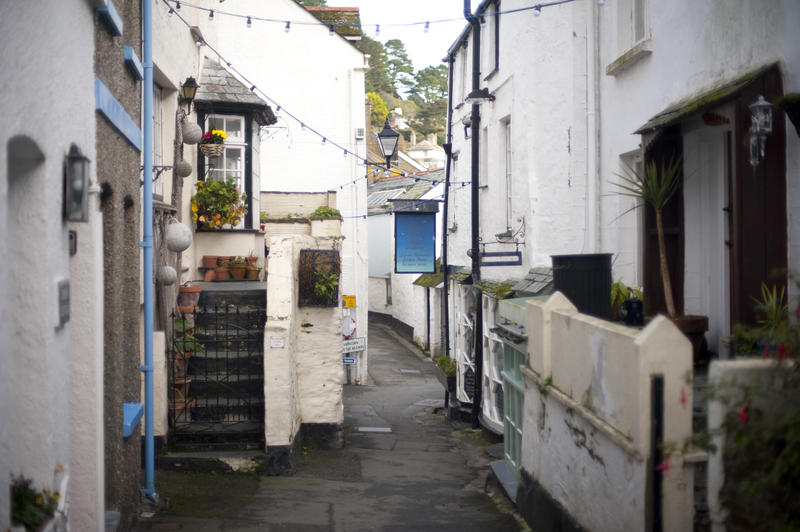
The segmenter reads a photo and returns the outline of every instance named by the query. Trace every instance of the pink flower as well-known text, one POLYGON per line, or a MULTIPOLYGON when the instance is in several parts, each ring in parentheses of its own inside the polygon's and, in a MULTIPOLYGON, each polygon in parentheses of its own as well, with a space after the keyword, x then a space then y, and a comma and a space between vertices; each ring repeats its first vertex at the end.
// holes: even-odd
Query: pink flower
POLYGON ((657 465, 656 467, 656 471, 667 471, 670 469, 669 458, 670 457, 665 457, 661 464, 657 465))
POLYGON ((682 405, 686 405, 687 401, 687 397, 684 388, 682 388, 680 394, 680 401, 682 405))
POLYGON ((745 404, 741 409, 739 413, 739 418, 742 423, 746 423, 747 421, 747 407, 745 404))

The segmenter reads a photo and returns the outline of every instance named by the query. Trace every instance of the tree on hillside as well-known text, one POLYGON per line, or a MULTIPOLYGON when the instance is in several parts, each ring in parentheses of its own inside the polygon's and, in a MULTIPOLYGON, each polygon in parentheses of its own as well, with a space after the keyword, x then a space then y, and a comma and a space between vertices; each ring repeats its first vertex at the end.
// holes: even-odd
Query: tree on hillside
POLYGON ((386 67, 389 79, 394 90, 394 95, 398 96, 401 85, 407 88, 413 86, 414 82, 413 76, 414 72, 413 66, 409 58, 403 42, 398 39, 390 39, 384 45, 386 53, 386 67))
POLYGON ((366 92, 381 92, 393 94, 394 90, 388 75, 388 71, 386 67, 387 55, 383 44, 362 34, 361 39, 353 44, 362 52, 369 55, 369 66, 370 68, 365 77, 365 88, 366 92))
POLYGON ((368 92, 366 95, 368 104, 370 107, 370 122, 373 127, 378 127, 382 126, 389 112, 388 108, 381 96, 374 92, 368 92))
POLYGON ((303 6, 327 6, 327 0, 295 0, 297 3, 303 6))
POLYGON ((410 92, 410 100, 417 104, 419 108, 417 115, 411 122, 412 127, 424 135, 432 133, 438 133, 444 130, 447 106, 447 91, 448 71, 445 65, 437 66, 430 66, 417 72, 415 76, 415 83, 410 92))

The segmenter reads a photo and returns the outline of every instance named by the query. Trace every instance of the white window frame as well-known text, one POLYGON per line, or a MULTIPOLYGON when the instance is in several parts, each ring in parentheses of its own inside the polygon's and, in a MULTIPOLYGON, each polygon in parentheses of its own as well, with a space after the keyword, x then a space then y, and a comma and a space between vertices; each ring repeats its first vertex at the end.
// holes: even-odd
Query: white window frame
MULTIPOLYGON (((154 82, 153 89, 153 166, 162 166, 164 158, 163 155, 163 118, 162 114, 163 102, 163 93, 164 89, 154 82)), ((153 180, 152 193, 153 197, 157 199, 163 199, 163 180, 162 176, 163 172, 156 172, 157 178, 153 180)))
POLYGON ((504 169, 506 200, 506 228, 510 230, 513 217, 512 203, 513 189, 513 176, 512 172, 513 158, 513 151, 511 121, 509 117, 501 121, 504 133, 504 169))
MULTIPOLYGON (((246 150, 248 145, 245 138, 245 115, 223 115, 211 114, 206 116, 206 131, 213 129, 222 129, 228 135, 225 141, 225 149, 219 158, 205 158, 206 172, 206 179, 223 180, 229 176, 233 177, 240 192, 246 192, 246 150), (240 169, 230 169, 228 163, 232 152, 239 152, 240 169), (228 121, 238 120, 240 124, 238 137, 228 130, 228 121), (223 127, 211 126, 212 121, 223 121, 223 127), (214 160, 222 162, 214 164, 214 160), (236 172, 232 176, 230 172, 236 172)), ((232 228, 237 229, 245 229, 245 218, 243 217, 239 224, 232 228)))

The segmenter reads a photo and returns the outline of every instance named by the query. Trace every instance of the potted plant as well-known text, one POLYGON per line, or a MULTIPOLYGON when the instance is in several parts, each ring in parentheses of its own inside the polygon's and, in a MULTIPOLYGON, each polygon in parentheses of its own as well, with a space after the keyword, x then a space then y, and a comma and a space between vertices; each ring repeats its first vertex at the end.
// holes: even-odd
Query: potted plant
POLYGON ((660 171, 654 160, 647 164, 643 173, 628 168, 628 175, 616 174, 622 181, 613 184, 621 189, 621 194, 638 199, 652 207, 656 216, 656 226, 658 242, 660 272, 668 316, 692 343, 695 363, 699 362, 705 331, 709 329, 707 316, 678 315, 675 308, 667 258, 662 215, 663 209, 678 191, 681 181, 682 158, 678 157, 667 162, 662 162, 660 171))
POLYGON ((201 150, 206 157, 218 157, 222 155, 224 150, 224 141, 227 137, 226 133, 221 130, 210 130, 202 135, 199 146, 201 150))
POLYGON ((456 378, 457 366, 454 360, 446 355, 442 355, 436 359, 436 369, 435 373, 437 378, 444 387, 446 391, 455 392, 456 388, 456 378))
POLYGON ((261 231, 265 231, 265 227, 268 219, 268 215, 265 211, 261 211, 259 216, 260 224, 260 229, 261 231))
POLYGON ((643 293, 640 289, 627 286, 621 279, 611 284, 611 299, 612 319, 615 321, 624 321, 626 325, 635 326, 639 326, 643 325, 643 293))
POLYGON ((246 269, 246 280, 258 280, 260 273, 260 266, 257 262, 253 264, 247 264, 246 269))
POLYGON ((177 302, 179 309, 182 313, 188 313, 196 311, 200 296, 202 291, 202 287, 198 285, 183 285, 179 287, 177 302))
POLYGON ((339 278, 337 274, 323 271, 316 271, 315 276, 314 293, 317 299, 321 301, 328 302, 336 299, 339 283, 339 278))
POLYGON ((44 530, 55 514, 60 496, 58 492, 53 493, 46 489, 41 491, 35 490, 31 479, 20 476, 12 478, 12 482, 10 487, 11 503, 11 522, 15 525, 23 526, 25 530, 44 530))
POLYGON ((329 207, 321 206, 314 211, 310 216, 311 226, 311 232, 313 236, 339 236, 341 232, 340 226, 342 218, 339 210, 329 207))
POLYGON ((258 262, 258 258, 252 250, 251 250, 249 254, 245 259, 247 265, 254 265, 258 262))
POLYGON ((232 227, 238 225, 247 211, 246 205, 247 193, 240 193, 232 177, 228 176, 224 181, 210 180, 196 182, 196 191, 191 200, 192 219, 197 223, 198 229, 219 229, 227 225, 232 227))
POLYGON ((245 260, 241 257, 237 257, 230 261, 229 267, 231 278, 235 280, 240 280, 245 277, 247 264, 245 260))

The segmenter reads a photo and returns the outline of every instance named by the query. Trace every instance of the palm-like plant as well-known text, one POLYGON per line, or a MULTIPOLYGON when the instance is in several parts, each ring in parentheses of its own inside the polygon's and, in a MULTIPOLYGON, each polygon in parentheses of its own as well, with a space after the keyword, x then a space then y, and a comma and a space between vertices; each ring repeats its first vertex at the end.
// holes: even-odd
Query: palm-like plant
POLYGON ((649 162, 645 167, 644 172, 637 172, 628 166, 628 175, 616 174, 622 181, 613 184, 621 189, 621 194, 639 199, 652 206, 655 211, 660 263, 660 271, 668 315, 672 318, 676 318, 676 313, 672 290, 666 253, 662 214, 663 208, 673 197, 679 188, 681 181, 682 159, 679 157, 668 162, 662 161, 660 170, 654 161, 649 162))

